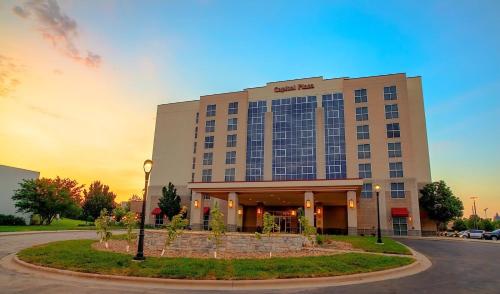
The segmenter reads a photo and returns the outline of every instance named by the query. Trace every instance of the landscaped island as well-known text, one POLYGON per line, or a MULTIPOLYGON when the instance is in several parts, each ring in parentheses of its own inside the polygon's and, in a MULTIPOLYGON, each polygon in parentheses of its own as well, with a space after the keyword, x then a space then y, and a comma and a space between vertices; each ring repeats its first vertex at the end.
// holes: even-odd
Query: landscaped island
POLYGON ((374 240, 370 237, 349 237, 341 238, 328 236, 325 241, 323 250, 335 244, 330 241, 348 243, 357 251, 349 252, 325 253, 321 256, 289 257, 257 258, 189 258, 167 257, 148 257, 142 264, 132 261, 132 251, 128 254, 94 249, 96 240, 75 240, 55 242, 26 249, 18 253, 18 257, 25 262, 61 269, 91 273, 146 277, 190 279, 223 279, 232 280, 319 277, 343 275, 376 271, 398 267, 410 264, 415 261, 412 257, 383 255, 379 254, 365 253, 359 250, 373 251, 389 253, 409 254, 409 250, 404 246, 390 239, 383 239, 387 243, 374 248, 378 250, 372 250, 370 245, 374 240))

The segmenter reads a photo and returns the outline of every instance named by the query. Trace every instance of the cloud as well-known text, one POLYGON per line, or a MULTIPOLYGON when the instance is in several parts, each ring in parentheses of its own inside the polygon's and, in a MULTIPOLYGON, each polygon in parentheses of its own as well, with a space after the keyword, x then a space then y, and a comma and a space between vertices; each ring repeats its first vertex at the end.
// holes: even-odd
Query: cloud
POLYGON ((43 37, 50 42, 58 50, 66 56, 76 61, 93 68, 99 67, 101 63, 101 57, 97 54, 87 50, 87 54, 82 54, 75 41, 78 37, 78 26, 75 20, 71 18, 62 12, 57 1, 53 0, 30 0, 24 2, 23 6, 13 6, 13 13, 24 19, 32 19, 36 22, 38 29, 43 37))
POLYGON ((30 105, 28 106, 30 110, 56 119, 62 119, 63 117, 63 116, 54 112, 52 112, 44 108, 33 105, 30 105))
POLYGON ((16 63, 14 59, 1 55, 0 56, 0 97, 9 97, 11 93, 15 90, 20 83, 19 74, 23 70, 23 66, 16 63))

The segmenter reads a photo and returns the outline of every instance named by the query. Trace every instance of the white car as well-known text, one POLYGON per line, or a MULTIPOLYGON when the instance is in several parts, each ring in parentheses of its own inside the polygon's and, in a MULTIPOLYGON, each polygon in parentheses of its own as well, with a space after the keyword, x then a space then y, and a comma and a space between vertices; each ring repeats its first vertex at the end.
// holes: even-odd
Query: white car
POLYGON ((482 239, 483 237, 484 230, 477 230, 471 229, 466 236, 468 237, 466 238, 482 239))

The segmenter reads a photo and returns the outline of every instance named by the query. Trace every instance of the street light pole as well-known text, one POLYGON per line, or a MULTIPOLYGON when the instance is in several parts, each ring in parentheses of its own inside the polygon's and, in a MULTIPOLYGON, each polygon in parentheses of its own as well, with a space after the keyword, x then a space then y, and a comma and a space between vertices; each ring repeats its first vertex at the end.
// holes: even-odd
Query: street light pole
POLYGON ((149 176, 152 168, 153 162, 149 159, 144 162, 143 166, 145 174, 145 183, 143 199, 141 219, 139 236, 137 253, 136 254, 133 259, 138 261, 142 261, 145 260, 144 252, 144 232, 145 220, 146 202, 149 180, 149 176))
POLYGON ((474 222, 474 228, 477 229, 477 218, 478 218, 476 206, 475 200, 479 198, 480 197, 474 196, 473 196, 469 198, 473 200, 473 206, 474 222))
POLYGON ((381 237, 380 217, 380 210, 379 205, 380 207, 379 200, 379 194, 380 186, 378 185, 375 186, 377 201, 377 225, 378 223, 377 232, 377 244, 383 244, 381 237))

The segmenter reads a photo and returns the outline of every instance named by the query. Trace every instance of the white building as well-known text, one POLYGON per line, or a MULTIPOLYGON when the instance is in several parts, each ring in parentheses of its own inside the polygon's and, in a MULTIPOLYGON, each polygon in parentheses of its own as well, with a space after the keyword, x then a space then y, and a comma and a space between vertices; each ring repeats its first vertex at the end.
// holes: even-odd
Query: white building
POLYGON ((14 215, 25 218, 26 222, 29 223, 30 215, 25 214, 21 213, 17 213, 12 198, 15 190, 19 188, 19 183, 24 179, 37 179, 40 174, 39 172, 18 168, 0 165, 0 214, 9 215, 14 215))

